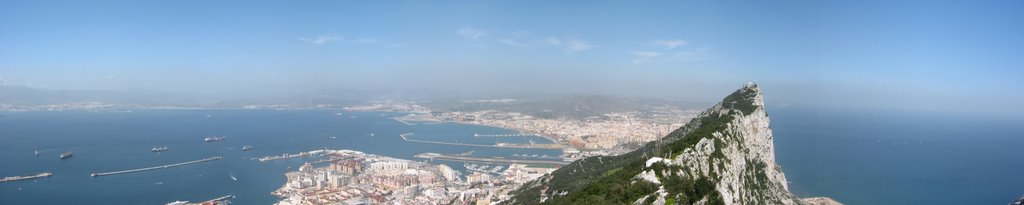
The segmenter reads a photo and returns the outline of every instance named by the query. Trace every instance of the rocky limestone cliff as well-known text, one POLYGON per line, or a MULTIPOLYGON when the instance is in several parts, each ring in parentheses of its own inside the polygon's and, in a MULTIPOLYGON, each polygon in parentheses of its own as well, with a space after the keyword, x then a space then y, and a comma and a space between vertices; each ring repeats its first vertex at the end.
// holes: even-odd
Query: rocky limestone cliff
POLYGON ((507 204, 726 204, 807 204, 823 200, 804 201, 793 196, 788 190, 785 175, 776 163, 770 120, 764 109, 764 98, 757 84, 747 84, 685 125, 662 139, 628 154, 610 157, 593 157, 576 161, 537 181, 526 184, 514 193, 515 195, 507 204))

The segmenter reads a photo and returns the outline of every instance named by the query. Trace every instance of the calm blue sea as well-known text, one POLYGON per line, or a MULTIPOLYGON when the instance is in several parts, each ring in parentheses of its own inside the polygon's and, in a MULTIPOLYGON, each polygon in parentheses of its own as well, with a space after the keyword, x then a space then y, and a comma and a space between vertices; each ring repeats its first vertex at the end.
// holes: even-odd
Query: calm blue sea
MULTIPOLYGON (((507 134, 515 131, 490 127, 449 123, 408 125, 389 119, 401 113, 344 113, 341 117, 328 110, 298 111, 246 110, 146 110, 130 112, 38 112, 0 113, 0 176, 24 175, 47 171, 55 173, 52 177, 34 180, 0 183, 0 204, 163 204, 177 200, 202 201, 229 194, 236 194, 235 204, 272 204, 278 199, 269 194, 285 183, 284 172, 296 169, 304 160, 300 159, 260 162, 250 158, 326 148, 357 150, 372 154, 415 160, 414 155, 425 152, 460 153, 475 150, 473 156, 510 156, 518 154, 560 155, 559 150, 505 149, 429 144, 403 141, 398 135, 402 133, 415 133, 414 139, 468 143, 491 144, 498 142, 526 143, 530 140, 540 143, 550 142, 539 137, 480 138, 472 134, 507 134), (223 155, 222 160, 160 170, 92 178, 89 173, 139 168, 194 160, 223 155), (227 135, 227 140, 211 143, 202 143, 203 138, 210 135, 227 135), (167 145, 171 149, 158 154, 150 151, 151 147, 167 145), (65 151, 74 151, 74 157, 60 161, 57 156, 65 151), (255 150, 241 151, 242 145, 253 145, 255 150), (33 155, 33 150, 39 150, 39 157, 33 155)), ((454 168, 463 169, 462 163, 443 162, 454 168)))
POLYGON ((828 196, 847 204, 1006 204, 1024 193, 1024 121, 1018 118, 967 115, 857 111, 842 112, 807 109, 769 109, 774 133, 777 159, 790 182, 790 190, 801 197, 828 196))

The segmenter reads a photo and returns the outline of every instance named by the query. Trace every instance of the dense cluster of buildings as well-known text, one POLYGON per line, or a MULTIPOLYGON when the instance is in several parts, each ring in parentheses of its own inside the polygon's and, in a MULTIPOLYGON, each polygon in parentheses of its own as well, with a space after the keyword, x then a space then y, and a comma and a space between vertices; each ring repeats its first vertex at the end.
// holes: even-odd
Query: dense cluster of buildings
POLYGON ((553 168, 533 168, 522 165, 514 165, 497 175, 476 172, 466 175, 464 180, 460 172, 443 164, 438 165, 372 155, 350 150, 327 150, 329 158, 324 165, 316 166, 306 162, 298 171, 286 173, 287 183, 272 194, 282 198, 278 205, 319 204, 477 204, 508 199, 508 193, 518 185, 540 177, 554 170, 553 168))
POLYGON ((578 150, 609 150, 617 148, 624 144, 649 142, 659 138, 679 127, 685 122, 700 113, 677 110, 673 110, 676 114, 653 115, 648 113, 638 112, 609 113, 602 116, 591 117, 582 119, 546 119, 515 112, 503 112, 491 110, 470 112, 450 112, 437 114, 436 118, 442 120, 501 127, 511 129, 553 137, 556 142, 570 145, 578 150), (660 118, 672 118, 668 120, 660 118))
POLYGON ((351 111, 370 111, 393 112, 399 112, 422 113, 429 113, 431 110, 425 107, 416 104, 395 102, 389 102, 374 103, 370 104, 349 106, 347 107, 343 107, 344 110, 351 111))

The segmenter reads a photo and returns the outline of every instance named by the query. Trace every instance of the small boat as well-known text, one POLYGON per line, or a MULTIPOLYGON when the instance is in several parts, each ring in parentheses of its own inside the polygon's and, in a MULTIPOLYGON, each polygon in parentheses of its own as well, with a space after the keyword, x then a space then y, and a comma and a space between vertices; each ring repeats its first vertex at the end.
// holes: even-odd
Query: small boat
POLYGON ((205 138, 203 138, 203 142, 212 142, 214 141, 225 140, 223 139, 228 137, 224 136, 208 136, 205 138))
POLYGON ((35 150, 34 152, 34 156, 38 156, 39 154, 38 150, 35 150))
POLYGON ((63 152, 60 156, 59 155, 60 159, 64 159, 69 158, 73 156, 73 153, 69 151, 64 153, 63 152))
POLYGON ((150 150, 153 152, 159 153, 160 152, 165 151, 169 149, 167 146, 163 146, 161 147, 154 147, 150 150))
POLYGON ((185 205, 189 203, 189 201, 176 201, 168 203, 165 205, 185 205))
POLYGON ((252 150, 254 147, 250 145, 246 145, 242 147, 241 150, 244 151, 252 150))

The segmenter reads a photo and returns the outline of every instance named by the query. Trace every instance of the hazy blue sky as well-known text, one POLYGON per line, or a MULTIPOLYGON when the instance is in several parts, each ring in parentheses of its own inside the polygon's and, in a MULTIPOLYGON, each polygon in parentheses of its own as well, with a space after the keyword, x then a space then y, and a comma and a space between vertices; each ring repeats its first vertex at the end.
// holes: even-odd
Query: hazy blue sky
POLYGON ((1024 100, 1019 91, 1024 83, 1024 1, 813 1, 659 1, 642 4, 625 1, 472 1, 458 2, 416 1, 383 3, 364 1, 1 1, 0 11, 0 83, 52 89, 140 89, 196 93, 283 93, 320 88, 385 89, 420 88, 470 94, 514 94, 547 93, 681 96, 712 100, 748 81, 758 81, 778 104, 821 103, 882 104, 895 106, 988 107, 1024 100))

